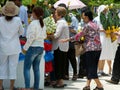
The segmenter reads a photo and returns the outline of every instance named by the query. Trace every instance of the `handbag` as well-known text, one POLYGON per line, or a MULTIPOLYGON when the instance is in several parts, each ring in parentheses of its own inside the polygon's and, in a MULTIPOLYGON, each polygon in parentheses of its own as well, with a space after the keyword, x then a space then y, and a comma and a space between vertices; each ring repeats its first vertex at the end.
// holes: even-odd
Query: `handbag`
POLYGON ((85 52, 85 49, 83 44, 75 44, 75 52, 77 58, 79 56, 85 52))

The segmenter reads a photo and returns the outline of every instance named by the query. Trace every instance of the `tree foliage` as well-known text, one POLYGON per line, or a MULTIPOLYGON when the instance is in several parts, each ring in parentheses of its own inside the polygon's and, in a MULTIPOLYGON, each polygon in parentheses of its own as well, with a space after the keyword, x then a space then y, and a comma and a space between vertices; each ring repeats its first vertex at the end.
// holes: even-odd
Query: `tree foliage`
POLYGON ((110 5, 111 3, 120 4, 120 0, 80 0, 83 2, 88 6, 98 6, 102 4, 106 4, 105 5, 107 4, 110 5))

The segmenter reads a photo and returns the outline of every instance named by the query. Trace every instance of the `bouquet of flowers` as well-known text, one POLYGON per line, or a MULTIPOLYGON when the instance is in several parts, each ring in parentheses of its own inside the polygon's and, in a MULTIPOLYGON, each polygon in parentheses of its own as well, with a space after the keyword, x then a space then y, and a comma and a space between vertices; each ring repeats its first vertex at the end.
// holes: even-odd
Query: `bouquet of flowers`
POLYGON ((85 40, 85 36, 84 38, 83 33, 81 30, 78 30, 77 35, 75 35, 75 41, 80 42, 78 43, 83 44, 85 40))
POLYGON ((56 29, 56 24, 52 15, 50 16, 45 18, 44 21, 44 22, 46 26, 46 31, 48 35, 49 33, 49 35, 54 33, 56 29))
POLYGON ((118 31, 118 28, 120 24, 120 20, 118 16, 117 9, 113 7, 112 3, 109 7, 108 5, 108 11, 109 9, 107 16, 106 18, 106 16, 103 12, 100 14, 100 18, 101 24, 102 24, 104 29, 105 29, 106 33, 106 37, 111 37, 111 40, 112 42, 116 40, 116 36, 111 33, 113 33, 118 31))

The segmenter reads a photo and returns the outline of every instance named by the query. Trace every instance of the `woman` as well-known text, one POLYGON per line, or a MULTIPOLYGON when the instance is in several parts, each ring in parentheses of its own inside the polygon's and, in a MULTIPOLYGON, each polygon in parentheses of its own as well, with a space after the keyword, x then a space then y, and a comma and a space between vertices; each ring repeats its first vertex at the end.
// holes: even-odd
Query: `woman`
POLYGON ((18 16, 19 9, 13 2, 9 1, 10 2, 6 2, 5 6, 3 6, 2 10, 2 14, 5 16, 0 17, 0 90, 3 90, 3 80, 6 79, 10 79, 10 89, 8 90, 14 90, 14 84, 16 77, 17 63, 18 65, 19 54, 21 51, 21 47, 19 39, 19 36, 23 34, 24 32, 22 25, 22 23, 19 17, 16 17, 17 14, 18 16))
POLYGON ((68 38, 69 36, 69 32, 68 25, 64 17, 66 14, 66 9, 63 7, 58 7, 57 9, 56 7, 55 16, 57 21, 57 25, 56 32, 52 35, 48 35, 48 38, 52 38, 53 39, 53 43, 54 57, 54 62, 55 66, 54 67, 55 71, 55 75, 56 79, 57 80, 55 86, 53 87, 58 88, 63 88, 65 86, 63 81, 65 69, 65 65, 67 58, 67 52, 69 47, 69 43, 68 42, 64 43, 60 43, 59 40, 61 39, 68 38))
POLYGON ((106 23, 103 22, 105 22, 102 17, 101 15, 102 13, 105 17, 106 15, 106 18, 111 18, 107 16, 109 15, 108 14, 109 10, 108 12, 108 7, 104 5, 100 5, 97 10, 98 14, 98 16, 94 18, 94 22, 99 26, 100 30, 100 36, 102 48, 101 54, 99 59, 98 70, 98 75, 101 76, 107 76, 109 75, 103 72, 104 70, 105 59, 106 60, 107 60, 109 71, 108 69, 110 75, 111 73, 112 68, 111 67, 112 61, 114 58, 115 54, 113 49, 113 45, 111 41, 111 37, 109 35, 108 37, 105 29, 107 28, 104 27, 106 23), (109 48, 108 46, 109 44, 109 48))
POLYGON ((76 37, 72 37, 67 39, 60 40, 61 42, 65 42, 73 39, 78 40, 80 39, 78 38, 84 36, 85 38, 84 46, 85 48, 85 58, 84 56, 86 63, 87 77, 87 81, 86 86, 82 89, 85 90, 90 90, 90 85, 92 78, 96 83, 97 85, 95 89, 93 90, 103 90, 103 87, 101 83, 98 78, 97 72, 98 62, 100 56, 101 50, 101 46, 100 39, 99 30, 98 26, 94 23, 92 22, 93 18, 93 15, 91 11, 90 10, 86 10, 83 14, 82 12, 82 16, 85 23, 86 23, 84 27, 82 32, 76 35, 74 36, 76 37))
POLYGON ((46 37, 46 30, 45 26, 43 22, 43 15, 44 13, 42 8, 40 7, 35 7, 34 9, 33 7, 32 16, 34 20, 30 23, 29 27, 28 25, 27 34, 27 41, 23 48, 23 52, 24 54, 26 53, 25 57, 24 66, 24 72, 25 86, 26 90, 29 90, 30 86, 30 72, 31 66, 33 66, 34 78, 34 83, 33 88, 36 90, 40 89, 39 88, 40 74, 40 72, 39 67, 41 58, 43 53, 44 47, 44 40, 46 37))

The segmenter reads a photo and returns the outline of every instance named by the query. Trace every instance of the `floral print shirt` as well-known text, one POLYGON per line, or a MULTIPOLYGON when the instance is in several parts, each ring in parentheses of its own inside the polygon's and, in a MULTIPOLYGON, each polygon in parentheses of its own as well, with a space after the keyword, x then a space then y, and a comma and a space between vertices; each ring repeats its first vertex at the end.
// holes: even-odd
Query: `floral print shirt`
POLYGON ((84 36, 85 40, 84 45, 86 52, 89 51, 97 51, 101 50, 101 46, 100 37, 99 28, 96 24, 91 21, 89 22, 84 26, 83 31, 75 35, 74 39, 77 40, 78 38, 79 37, 84 36))

